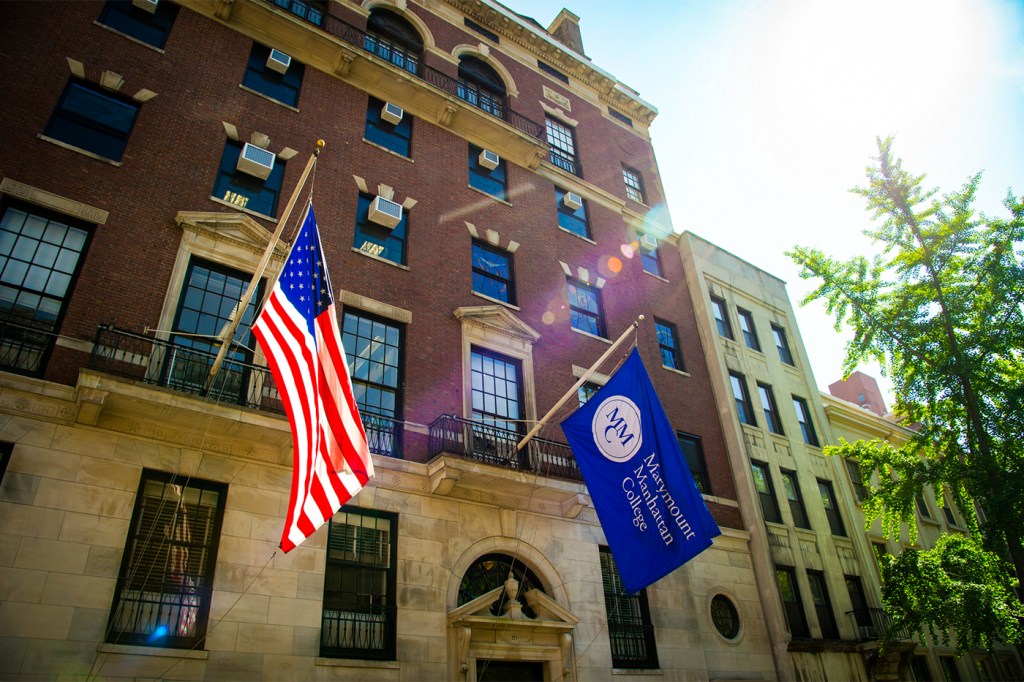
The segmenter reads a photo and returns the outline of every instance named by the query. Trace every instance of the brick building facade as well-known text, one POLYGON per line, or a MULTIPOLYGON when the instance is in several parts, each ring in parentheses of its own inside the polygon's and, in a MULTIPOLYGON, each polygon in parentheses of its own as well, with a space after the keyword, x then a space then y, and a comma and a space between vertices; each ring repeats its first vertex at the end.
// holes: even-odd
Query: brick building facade
MULTIPOLYGON (((655 670, 676 679, 772 678, 775 669, 719 415, 647 130, 656 110, 585 57, 576 16, 564 10, 548 29, 491 0, 429 2, 210 0, 139 3, 6 3, 0 8, 1 84, 8 103, 0 158, 5 274, 0 274, 3 321, 0 402, 5 469, 0 500, 0 671, 6 679, 53 677, 225 679, 598 679, 655 670), (214 389, 205 390, 214 339, 258 261, 318 138, 327 142, 309 182, 378 477, 326 527, 289 555, 275 553, 290 486, 290 434, 260 354, 243 328, 214 389), (512 444, 641 313, 636 342, 723 533, 713 548, 635 598, 621 594, 592 505, 557 426, 548 427, 522 457, 511 456, 512 444), (371 220, 371 205, 403 216, 392 228, 371 220), (510 568, 522 588, 501 594, 510 568)), ((281 245, 266 274, 273 278, 286 256, 281 245)))

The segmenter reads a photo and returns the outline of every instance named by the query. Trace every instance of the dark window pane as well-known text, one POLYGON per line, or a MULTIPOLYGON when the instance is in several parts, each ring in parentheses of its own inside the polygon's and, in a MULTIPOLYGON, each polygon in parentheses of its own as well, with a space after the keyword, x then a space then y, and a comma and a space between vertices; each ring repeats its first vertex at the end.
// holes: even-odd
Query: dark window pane
POLYGON ((271 52, 271 48, 254 42, 242 81, 242 85, 270 98, 292 107, 297 107, 304 73, 304 65, 292 58, 285 72, 281 73, 269 67, 267 63, 271 52))
POLYGON ((45 130, 46 135, 99 156, 116 161, 121 160, 140 108, 139 103, 100 88, 92 83, 73 79, 66 88, 45 130))

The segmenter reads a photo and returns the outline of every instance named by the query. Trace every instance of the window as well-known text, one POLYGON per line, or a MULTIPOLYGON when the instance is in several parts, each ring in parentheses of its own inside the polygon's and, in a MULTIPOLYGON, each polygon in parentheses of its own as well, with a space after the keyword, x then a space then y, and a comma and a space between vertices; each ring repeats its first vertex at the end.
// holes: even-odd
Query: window
POLYGON ((472 290, 487 297, 514 305, 516 301, 515 294, 512 256, 509 252, 474 239, 472 246, 472 290))
POLYGON ((805 614, 803 610, 802 603, 794 569, 790 566, 776 566, 776 580, 780 593, 788 626, 794 638, 806 638, 810 636, 805 614))
POLYGON ((785 330, 777 325, 772 324, 771 327, 773 338, 777 347, 780 359, 784 363, 790 365, 794 365, 793 358, 788 343, 785 330))
POLYGON ((831 531, 833 535, 842 536, 846 535, 845 528, 838 507, 832 483, 831 482, 818 479, 818 487, 825 513, 828 520, 831 531))
POLYGON ((845 580, 854 618, 858 632, 858 637, 862 639, 877 639, 881 635, 874 626, 860 577, 856 576, 846 575, 845 580))
POLYGON ((807 529, 811 528, 802 497, 799 486, 796 471, 780 470, 784 489, 794 521, 796 527, 807 529))
POLYGON ((582 406, 587 402, 597 393, 601 386, 593 382, 587 381, 577 389, 579 405, 582 406))
POLYGON ((396 593, 396 554, 397 514, 345 506, 330 520, 325 569, 320 651, 320 656, 360 659, 391 660, 395 659, 397 610, 396 593))
POLYGON ((568 76, 549 64, 540 60, 537 63, 539 69, 556 79, 566 84, 569 84, 569 78, 568 76))
POLYGON ((657 246, 653 248, 647 248, 642 245, 638 248, 642 266, 644 271, 650 274, 661 277, 662 273, 659 250, 657 246))
POLYGON ((254 42, 242 81, 242 85, 273 100, 292 107, 297 107, 304 71, 304 65, 291 58, 286 70, 282 73, 268 66, 268 60, 271 54, 271 48, 254 42))
POLYGON ((651 620, 646 591, 642 590, 634 595, 626 595, 610 550, 606 547, 600 547, 600 557, 609 637, 612 653, 612 664, 614 668, 644 669, 655 669, 659 668, 654 635, 654 628, 651 620))
POLYGON ((271 0, 277 5, 285 9, 294 15, 304 19, 309 22, 317 26, 322 26, 324 16, 327 12, 327 0, 311 0, 307 1, 299 0, 271 0))
MULTIPOLYGON (((221 346, 213 341, 224 327, 251 279, 251 275, 208 261, 191 257, 174 319, 170 341, 178 348, 165 359, 161 383, 176 389, 196 393, 204 392, 211 365, 221 346)), ((244 364, 252 362, 252 351, 246 350, 255 346, 251 329, 262 294, 262 282, 255 295, 251 297, 233 337, 233 343, 225 358, 225 363, 216 377, 215 397, 237 404, 245 404, 248 391, 248 369, 244 364)))
POLYGON ((471 352, 471 391, 472 417, 474 421, 517 434, 521 432, 524 413, 523 387, 521 365, 517 360, 488 350, 474 347, 471 352))
POLYGON ((275 216, 284 176, 285 162, 280 159, 275 159, 273 168, 268 177, 264 180, 236 169, 243 144, 229 139, 225 145, 213 193, 214 197, 244 209, 266 216, 275 216))
POLYGON ((578 208, 573 208, 566 205, 565 198, 567 191, 556 187, 555 192, 559 226, 568 231, 581 237, 590 239, 589 225, 587 216, 586 201, 582 199, 578 208))
POLYGON ((646 197, 643 185, 642 177, 638 171, 623 165, 622 170, 626 193, 627 198, 636 202, 646 204, 646 197))
POLYGON ((604 313, 599 290, 580 280, 572 278, 567 278, 567 286, 570 309, 571 327, 596 336, 605 337, 604 313))
POLYGON ((877 563, 881 566, 882 557, 888 555, 888 551, 887 546, 884 542, 878 542, 872 541, 872 547, 877 563))
POLYGON ((839 634, 837 625, 831 604, 824 575, 821 571, 807 570, 807 576, 811 594, 823 639, 839 639, 839 634))
POLYGON ((917 682, 931 682, 933 679, 928 668, 926 656, 922 655, 914 655, 911 660, 911 668, 917 682))
POLYGON ((994 679, 991 671, 989 659, 985 658, 981 658, 973 657, 975 667, 978 673, 979 680, 982 682, 990 682, 994 679))
POLYGON ((806 400, 796 396, 792 396, 795 413, 802 432, 805 443, 817 447, 819 443, 810 414, 806 400))
POLYGON ((710 482, 700 436, 677 432, 677 438, 690 472, 700 493, 708 495, 712 494, 710 482))
POLYGON ((86 81, 73 78, 66 87, 44 131, 46 136, 112 161, 121 161, 130 136, 137 119, 141 105, 134 100, 86 81))
POLYGON ((858 504, 863 503, 866 498, 867 500, 868 492, 864 483, 862 473, 858 462, 853 460, 845 460, 848 473, 850 477, 855 497, 858 504))
POLYGON ((140 481, 107 627, 107 642, 112 643, 188 649, 203 648, 213 586, 219 537, 228 485, 194 478, 187 479, 168 473, 144 469, 140 481))
POLYGON ((753 481, 760 500, 761 507, 765 520, 776 523, 781 523, 782 521, 778 505, 768 467, 766 463, 751 460, 751 466, 753 481))
POLYGON ((719 335, 728 339, 734 339, 733 334, 728 316, 726 305, 724 300, 714 296, 710 297, 712 309, 716 322, 719 335))
POLYGON ((573 128, 551 117, 546 117, 546 128, 547 140, 550 150, 549 159, 552 164, 572 174, 582 177, 581 167, 577 157, 575 133, 573 128))
MULTIPOLYGON (((512 576, 519 582, 519 600, 522 604, 523 615, 535 619, 536 615, 522 595, 535 589, 546 594, 543 583, 533 570, 526 566, 521 558, 501 553, 489 553, 481 556, 466 570, 460 582, 457 600, 459 607, 503 585, 512 576)), ((507 594, 503 591, 496 601, 492 603, 489 611, 493 616, 504 615, 507 602, 507 594)))
POLYGON ((922 493, 915 496, 915 500, 916 506, 921 515, 925 519, 932 520, 932 516, 922 493))
POLYGON ((675 325, 659 320, 655 317, 655 325, 661 358, 663 366, 673 369, 684 371, 684 367, 680 350, 677 330, 675 325))
POLYGON ((633 127, 633 123, 632 119, 628 116, 619 112, 619 111, 609 108, 608 112, 611 117, 632 128, 633 127))
POLYGON ((9 371, 38 376, 42 373, 64 315, 84 255, 91 237, 90 232, 60 215, 31 206, 13 202, 3 206, 3 214, 0 220, 0 366, 9 371))
POLYGON ((756 426, 756 421, 751 403, 744 376, 733 372, 729 372, 730 379, 738 416, 740 422, 752 426, 756 426))
POLYGON ((423 42, 421 36, 407 20, 398 14, 382 8, 373 8, 367 21, 367 31, 364 35, 363 44, 364 49, 391 64, 412 74, 418 74, 423 48, 423 42))
POLYGON ((772 433, 783 434, 783 430, 780 417, 771 386, 758 382, 757 385, 760 399, 768 428, 772 433))
POLYGON ((160 2, 152 12, 137 7, 129 0, 108 0, 99 17, 98 22, 121 33, 162 50, 165 44, 178 11, 178 5, 173 2, 160 2))
POLYGON ((948 498, 943 497, 943 505, 942 510, 948 525, 951 526, 958 526, 956 518, 948 498))
POLYGON ((463 56, 459 61, 457 95, 461 99, 471 105, 499 118, 505 119, 506 87, 504 81, 492 67, 484 61, 476 57, 470 56, 463 56))
POLYGON ((500 43, 500 39, 498 35, 486 28, 466 17, 464 19, 464 24, 466 27, 496 43, 500 43))
POLYGON ((394 457, 401 456, 400 440, 403 409, 402 405, 404 328, 395 322, 367 314, 361 311, 346 309, 343 316, 342 342, 347 354, 354 399, 358 406, 370 450, 375 453, 394 457))
POLYGON ((751 349, 757 351, 761 351, 761 349, 754 325, 752 313, 749 311, 741 308, 737 308, 737 314, 742 335, 746 346, 751 349))
POLYGON ((359 194, 357 209, 357 220, 355 229, 354 248, 366 254, 399 264, 405 264, 406 258, 406 246, 408 227, 408 212, 403 210, 402 219, 395 227, 390 229, 372 222, 368 218, 370 205, 374 198, 369 195, 359 194))
POLYGON ((946 682, 961 682, 962 678, 961 677, 956 663, 956 659, 952 656, 940 656, 938 657, 940 669, 941 669, 946 682))
POLYGON ((366 140, 405 157, 410 157, 411 151, 411 136, 412 116, 406 113, 397 124, 393 124, 381 118, 385 102, 369 96, 364 136, 366 140))
POLYGON ((739 635, 740 627, 740 621, 738 612, 735 606, 729 598, 722 594, 717 594, 712 599, 710 606, 710 611, 713 624, 718 632, 726 639, 731 640, 735 639, 739 635))
POLYGON ((483 149, 469 143, 468 167, 469 171, 469 182, 470 186, 503 201, 507 199, 507 165, 505 159, 500 159, 496 167, 491 169, 481 164, 480 159, 483 149))

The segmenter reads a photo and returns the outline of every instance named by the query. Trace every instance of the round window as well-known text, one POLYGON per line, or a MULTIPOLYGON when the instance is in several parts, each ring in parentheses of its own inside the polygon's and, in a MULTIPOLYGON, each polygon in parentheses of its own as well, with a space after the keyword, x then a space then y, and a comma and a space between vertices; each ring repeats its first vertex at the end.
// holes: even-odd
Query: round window
POLYGON ((715 627, 721 635, 727 639, 735 639, 739 633, 740 627, 740 622, 739 615, 736 608, 730 599, 724 595, 718 594, 712 600, 710 606, 711 617, 715 627))

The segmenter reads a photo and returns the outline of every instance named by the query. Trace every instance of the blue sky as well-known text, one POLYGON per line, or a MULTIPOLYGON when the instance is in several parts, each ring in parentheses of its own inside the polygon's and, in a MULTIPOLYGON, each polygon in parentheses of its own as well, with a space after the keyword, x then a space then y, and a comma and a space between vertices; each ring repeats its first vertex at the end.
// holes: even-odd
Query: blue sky
MULTIPOLYGON (((565 6, 579 16, 587 56, 659 109, 652 136, 675 229, 692 231, 786 281, 819 387, 838 379, 846 334, 837 335, 820 305, 798 306, 808 287, 783 252, 795 244, 817 246, 834 255, 869 252, 871 244, 860 232, 870 224, 863 200, 847 191, 864 180, 864 169, 875 150, 875 136, 895 135, 895 149, 909 171, 927 174, 926 184, 953 191, 975 172, 984 171, 977 208, 998 215, 1008 188, 1024 194, 1024 2, 1005 0, 661 0, 651 1, 569 0, 565 6)), ((548 26, 564 5, 538 0, 503 0, 507 6, 548 26)), ((862 369, 878 377, 877 367, 862 369)))

